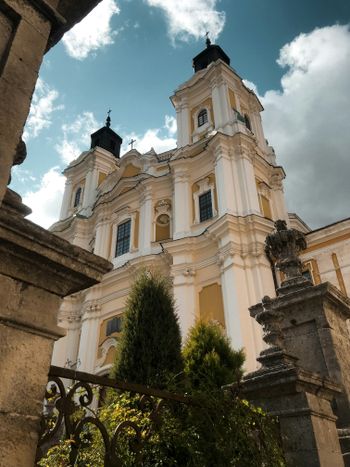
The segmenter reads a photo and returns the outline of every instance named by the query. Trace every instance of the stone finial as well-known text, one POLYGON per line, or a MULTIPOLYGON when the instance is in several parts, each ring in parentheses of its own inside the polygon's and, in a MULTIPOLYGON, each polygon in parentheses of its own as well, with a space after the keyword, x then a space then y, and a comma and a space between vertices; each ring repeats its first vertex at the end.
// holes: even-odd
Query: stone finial
POLYGON ((262 308, 258 314, 256 314, 255 318, 258 323, 262 325, 264 334, 263 335, 263 340, 267 343, 269 347, 281 349, 283 348, 283 338, 281 329, 281 325, 282 316, 278 313, 272 308, 272 299, 268 296, 264 296, 262 300, 262 308))
POLYGON ((277 220, 275 223, 275 231, 267 236, 265 242, 265 252, 267 256, 284 275, 284 280, 282 281, 281 288, 296 285, 310 285, 309 281, 302 276, 302 264, 299 255, 307 246, 304 234, 296 229, 288 229, 285 220, 277 220))

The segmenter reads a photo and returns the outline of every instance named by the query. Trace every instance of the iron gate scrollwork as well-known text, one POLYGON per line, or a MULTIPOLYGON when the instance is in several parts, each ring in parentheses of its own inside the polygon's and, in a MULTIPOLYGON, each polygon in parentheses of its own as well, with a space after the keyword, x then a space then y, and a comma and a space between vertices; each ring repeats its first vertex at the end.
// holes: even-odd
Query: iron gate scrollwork
POLYGON ((61 439, 71 440, 69 459, 70 465, 75 465, 80 451, 89 441, 89 432, 87 428, 94 427, 99 433, 102 438, 104 447, 104 467, 123 467, 123 462, 120 453, 120 443, 124 442, 123 435, 127 432, 133 434, 130 446, 134 455, 135 465, 142 465, 142 450, 152 434, 162 423, 161 413, 165 406, 175 403, 190 404, 190 398, 185 396, 151 388, 144 386, 116 381, 108 378, 64 368, 50 366, 49 379, 45 395, 44 412, 41 423, 41 433, 39 439, 37 454, 37 462, 45 455, 49 447, 59 443, 61 439), (113 433, 110 433, 99 417, 99 411, 93 407, 98 401, 95 388, 108 388, 119 393, 127 392, 138 396, 138 405, 141 410, 147 411, 151 423, 146 432, 143 427, 131 420, 124 420, 119 423, 113 433))

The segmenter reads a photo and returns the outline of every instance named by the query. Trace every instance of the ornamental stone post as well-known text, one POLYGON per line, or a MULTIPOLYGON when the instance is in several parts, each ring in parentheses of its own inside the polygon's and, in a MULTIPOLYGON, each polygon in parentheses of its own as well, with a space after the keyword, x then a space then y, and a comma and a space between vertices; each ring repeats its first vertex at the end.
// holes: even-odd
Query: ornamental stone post
POLYGON ((276 221, 275 226, 276 230, 267 237, 265 250, 267 255, 284 276, 281 286, 277 291, 277 298, 264 297, 262 302, 250 308, 250 313, 263 327, 265 341, 269 347, 261 352, 258 360, 262 365, 260 369, 245 376, 243 384, 243 390, 247 397, 257 405, 264 407, 268 412, 279 417, 284 451, 288 465, 301 467, 322 466, 342 467, 347 456, 342 457, 336 422, 346 425, 349 412, 347 405, 348 377, 347 365, 341 357, 341 352, 349 352, 350 341, 344 330, 341 335, 337 333, 348 316, 344 301, 328 283, 315 287, 302 276, 301 263, 297 254, 307 246, 303 234, 293 229, 287 229, 285 221, 276 221), (341 410, 337 410, 335 416, 332 409, 334 399, 341 410))
MULTIPOLYGON (((328 282, 315 286, 302 276, 300 259, 298 255, 306 246, 304 235, 300 232, 286 228, 284 221, 276 221, 276 231, 266 238, 266 252, 276 265, 284 274, 285 278, 277 292, 277 299, 272 299, 270 308, 281 315, 281 328, 283 333, 285 349, 299 359, 298 364, 303 368, 316 372, 322 376, 330 379, 340 385, 342 391, 336 395, 333 407, 335 413, 338 418, 337 426, 346 465, 350 465, 350 344, 350 336, 347 322, 350 318, 350 300, 344 296, 339 290, 328 282)), ((252 316, 259 314, 262 308, 262 304, 258 304, 250 310, 252 316)))

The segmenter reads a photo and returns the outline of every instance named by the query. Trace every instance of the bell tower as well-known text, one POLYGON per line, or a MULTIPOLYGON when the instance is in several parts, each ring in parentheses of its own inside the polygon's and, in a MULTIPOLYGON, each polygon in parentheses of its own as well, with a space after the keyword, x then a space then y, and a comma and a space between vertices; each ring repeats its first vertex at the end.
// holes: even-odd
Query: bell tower
POLYGON ((186 82, 178 87, 171 99, 177 113, 178 143, 179 148, 187 146, 218 132, 232 136, 237 133, 241 132, 256 139, 257 143, 261 150, 269 153, 263 131, 260 114, 263 108, 259 100, 253 91, 247 88, 238 74, 230 66, 230 59, 220 46, 211 43, 208 37, 206 43, 206 48, 197 55, 193 60, 194 75, 186 82))

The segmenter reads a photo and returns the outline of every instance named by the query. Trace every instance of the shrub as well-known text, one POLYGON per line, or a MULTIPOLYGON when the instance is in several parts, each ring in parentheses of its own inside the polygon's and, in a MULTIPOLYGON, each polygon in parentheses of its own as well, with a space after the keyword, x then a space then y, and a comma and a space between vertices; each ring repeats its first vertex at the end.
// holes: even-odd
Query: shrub
POLYGON ((244 360, 244 354, 242 350, 236 351, 231 348, 229 340, 223 333, 222 329, 219 324, 211 323, 207 324, 200 322, 191 328, 183 350, 184 364, 184 371, 187 382, 187 389, 189 392, 206 391, 210 391, 221 388, 223 386, 238 381, 241 377, 243 372, 242 367, 244 360))

